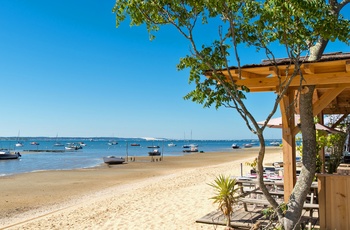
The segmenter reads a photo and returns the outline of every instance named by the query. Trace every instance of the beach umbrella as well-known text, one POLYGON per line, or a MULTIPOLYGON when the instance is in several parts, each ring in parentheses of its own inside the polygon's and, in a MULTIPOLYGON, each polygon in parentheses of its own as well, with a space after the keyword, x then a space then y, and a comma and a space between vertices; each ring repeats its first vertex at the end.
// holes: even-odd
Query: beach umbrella
MULTIPOLYGON (((273 118, 267 123, 267 127, 272 128, 282 128, 282 117, 277 117, 279 118, 273 118)), ((317 130, 321 130, 325 131, 329 133, 341 133, 341 131, 337 130, 321 124, 320 123, 316 123, 315 126, 317 130)), ((300 122, 300 115, 296 114, 294 117, 295 121, 295 124, 299 124, 300 122)), ((260 125, 263 125, 265 121, 261 121, 257 123, 260 125)))

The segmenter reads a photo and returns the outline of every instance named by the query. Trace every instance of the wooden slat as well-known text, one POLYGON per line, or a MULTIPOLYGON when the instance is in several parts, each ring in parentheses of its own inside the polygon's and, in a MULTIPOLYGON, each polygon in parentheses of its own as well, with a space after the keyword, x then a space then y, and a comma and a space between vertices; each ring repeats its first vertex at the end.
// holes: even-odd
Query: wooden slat
POLYGON ((350 187, 350 176, 339 175, 335 174, 319 174, 318 177, 319 183, 319 187, 320 219, 320 225, 321 229, 350 229, 350 208, 349 210, 350 202, 350 193, 349 195, 350 187))
MULTIPOLYGON (((231 227, 236 228, 240 228, 238 229, 245 228, 249 229, 258 222, 263 226, 266 226, 269 221, 269 219, 262 215, 262 208, 251 205, 251 211, 246 212, 243 208, 234 211, 231 217, 231 227)), ((214 211, 202 217, 195 222, 200 223, 218 225, 226 225, 224 217, 221 213, 221 211, 214 211)), ((311 222, 313 225, 318 224, 318 216, 310 217, 310 212, 306 210, 303 210, 301 220, 302 223, 307 223, 311 222)))

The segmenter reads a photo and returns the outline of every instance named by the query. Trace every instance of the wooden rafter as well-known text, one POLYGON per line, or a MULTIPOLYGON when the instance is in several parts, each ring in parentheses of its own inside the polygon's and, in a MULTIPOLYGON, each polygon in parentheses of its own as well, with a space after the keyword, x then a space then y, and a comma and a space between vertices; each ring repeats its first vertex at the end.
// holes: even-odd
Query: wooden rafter
POLYGON ((313 105, 313 113, 315 117, 317 115, 322 112, 321 111, 335 99, 346 87, 347 86, 342 86, 344 87, 340 87, 328 90, 325 94, 323 94, 319 100, 313 105))

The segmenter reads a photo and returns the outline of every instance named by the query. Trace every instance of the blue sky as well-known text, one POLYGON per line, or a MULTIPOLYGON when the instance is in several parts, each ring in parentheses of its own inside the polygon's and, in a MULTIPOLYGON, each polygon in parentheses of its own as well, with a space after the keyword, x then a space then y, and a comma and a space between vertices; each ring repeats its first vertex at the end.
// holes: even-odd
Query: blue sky
MULTIPOLYGON (((242 120, 234 110, 224 109, 203 109, 201 105, 182 99, 194 86, 188 84, 188 72, 175 69, 179 59, 189 53, 189 44, 174 30, 166 28, 157 33, 157 38, 150 42, 145 27, 130 27, 126 21, 117 29, 115 25, 115 16, 111 10, 116 0, 95 1, 91 0, 64 0, 58 1, 36 0, 2 0, 0 10, 0 27, 2 31, 0 41, 0 82, 2 94, 1 101, 0 136, 17 136, 18 132, 23 136, 61 136, 92 137, 159 137, 180 139, 184 138, 189 139, 192 130, 192 139, 237 139, 256 138, 248 130, 242 120)), ((258 93, 248 95, 248 106, 259 121, 264 119, 271 109, 271 103, 274 99, 273 93, 258 93)), ((244 64, 260 63, 264 56, 256 53, 252 50, 244 50, 241 57, 244 64)), ((337 51, 350 52, 349 47, 338 43, 329 45, 327 51, 337 51)), ((268 129, 264 135, 268 138, 281 138, 281 129, 268 129)), ((207 39, 208 31, 200 31, 202 37, 207 39)), ((349 5, 343 13, 349 19, 349 5)))

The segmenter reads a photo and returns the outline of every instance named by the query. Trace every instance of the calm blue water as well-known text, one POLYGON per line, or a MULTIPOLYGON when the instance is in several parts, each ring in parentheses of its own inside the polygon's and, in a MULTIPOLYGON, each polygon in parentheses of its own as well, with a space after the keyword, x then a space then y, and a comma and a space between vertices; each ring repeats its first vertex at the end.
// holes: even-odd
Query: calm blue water
MULTIPOLYGON (((109 139, 95 139, 91 141, 87 139, 62 139, 58 141, 63 144, 70 143, 77 143, 83 141, 86 145, 83 149, 67 152, 31 152, 23 154, 21 158, 17 160, 0 160, 0 176, 37 171, 54 170, 64 170, 93 167, 104 163, 102 157, 110 155, 121 156, 148 156, 148 152, 152 150, 146 147, 156 145, 160 146, 159 150, 166 156, 181 156, 188 153, 182 153, 182 146, 194 143, 198 145, 198 150, 206 152, 229 151, 239 151, 231 148, 231 144, 235 143, 242 147, 245 143, 252 143, 254 147, 258 147, 258 141, 254 140, 233 140, 211 141, 194 140, 190 142, 181 140, 151 141, 146 141, 142 139, 116 139, 118 145, 108 145, 109 139), (172 142, 178 146, 172 147, 167 146, 172 142), (131 143, 136 143, 141 146, 130 146, 131 143)), ((36 138, 34 139, 22 141, 24 145, 23 147, 15 147, 16 140, 0 140, 0 148, 10 149, 14 151, 22 152, 26 150, 64 150, 64 146, 58 147, 53 146, 56 141, 52 140, 36 138), (31 145, 31 141, 36 141, 40 145, 31 145)), ((266 140, 267 146, 271 142, 276 140, 266 140)))

